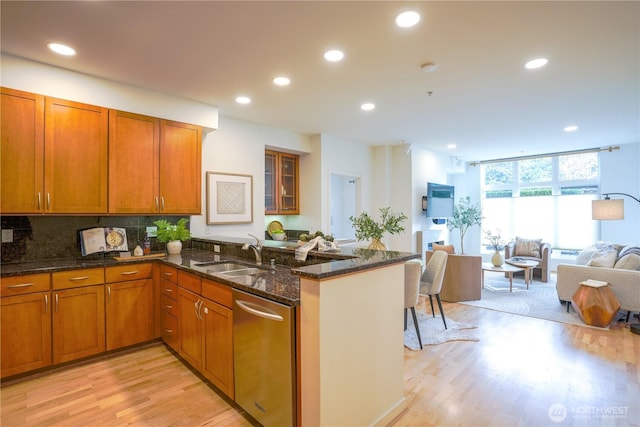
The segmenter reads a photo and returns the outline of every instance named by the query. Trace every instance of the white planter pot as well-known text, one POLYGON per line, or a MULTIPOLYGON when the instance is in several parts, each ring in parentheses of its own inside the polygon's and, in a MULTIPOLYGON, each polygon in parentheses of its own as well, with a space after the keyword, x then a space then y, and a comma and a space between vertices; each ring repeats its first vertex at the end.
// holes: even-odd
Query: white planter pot
POLYGON ((179 240, 175 240, 173 241, 167 242, 167 250, 170 255, 173 255, 180 254, 182 247, 182 242, 179 240))

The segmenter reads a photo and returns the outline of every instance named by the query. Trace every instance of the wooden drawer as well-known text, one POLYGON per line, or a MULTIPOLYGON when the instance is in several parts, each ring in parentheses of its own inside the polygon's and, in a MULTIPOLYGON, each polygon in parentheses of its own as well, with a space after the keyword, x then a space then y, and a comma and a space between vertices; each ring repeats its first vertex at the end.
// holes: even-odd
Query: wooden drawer
POLYGON ((131 264, 118 266, 108 267, 105 268, 105 279, 106 283, 110 283, 128 281, 140 279, 151 278, 152 276, 152 263, 142 263, 140 264, 131 264))
POLYGON ((183 271, 179 270, 177 273, 178 277, 178 286, 191 291, 199 295, 201 292, 201 278, 192 274, 187 273, 183 271))
POLYGON ((161 318, 161 336, 164 342, 175 350, 178 351, 178 319, 166 311, 162 309, 161 318))
POLYGON ((100 267, 101 268, 93 268, 72 270, 60 272, 52 273, 52 285, 54 290, 73 288, 95 285, 104 284, 104 268, 100 267))
POLYGON ((212 301, 232 309, 232 290, 231 286, 222 284, 211 280, 206 279, 202 279, 202 296, 212 301))
POLYGON ((178 316, 178 305, 176 301, 170 298, 165 295, 161 295, 161 309, 170 313, 175 316, 178 316))
POLYGON ((172 282, 177 284, 177 269, 176 267, 172 267, 164 264, 161 264, 160 268, 160 272, 161 278, 172 282))
POLYGON ((166 296, 174 300, 177 300, 177 285, 166 280, 161 280, 160 284, 160 288, 162 295, 166 296))
POLYGON ((0 278, 0 296, 4 297, 9 296, 26 294, 50 290, 50 273, 41 273, 39 274, 33 274, 0 278))

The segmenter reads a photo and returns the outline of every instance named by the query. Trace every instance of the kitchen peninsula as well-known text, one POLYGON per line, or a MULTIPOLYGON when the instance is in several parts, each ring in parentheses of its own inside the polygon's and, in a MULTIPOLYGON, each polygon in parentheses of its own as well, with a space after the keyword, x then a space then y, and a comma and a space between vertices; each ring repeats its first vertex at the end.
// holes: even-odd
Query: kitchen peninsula
MULTIPOLYGON (((420 258, 418 254, 346 248, 336 253, 309 252, 309 265, 301 265, 293 259, 295 244, 266 241, 262 253, 263 264, 257 274, 231 277, 206 270, 208 263, 238 262, 253 266, 252 252, 240 249, 246 239, 217 237, 210 239, 193 239, 192 248, 177 256, 151 261, 157 265, 172 267, 182 272, 229 286, 295 308, 295 342, 296 360, 297 416, 298 424, 315 426, 343 424, 354 425, 373 425, 390 420, 404 408, 403 385, 403 344, 402 339, 403 263, 409 259, 420 258), (269 263, 272 258, 278 262, 272 270, 269 263), (218 246, 221 252, 213 252, 218 246)), ((2 279, 18 275, 45 273, 128 264, 107 259, 90 261, 77 260, 8 264, 2 266, 2 279)))

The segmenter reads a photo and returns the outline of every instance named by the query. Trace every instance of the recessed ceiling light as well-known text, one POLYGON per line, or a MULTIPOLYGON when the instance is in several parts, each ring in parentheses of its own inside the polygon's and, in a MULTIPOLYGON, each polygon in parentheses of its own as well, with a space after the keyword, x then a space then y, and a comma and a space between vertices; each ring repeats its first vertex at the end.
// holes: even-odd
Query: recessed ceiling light
POLYGON ((74 56, 77 52, 72 48, 66 45, 58 43, 48 43, 47 46, 50 50, 61 55, 68 56, 74 56))
POLYGON ((251 100, 248 96, 237 96, 235 100, 236 100, 237 103, 242 104, 248 104, 252 101, 251 100))
POLYGON ((338 50, 329 50, 324 53, 324 56, 325 60, 332 62, 336 62, 341 60, 344 58, 344 54, 342 51, 338 50))
POLYGON ((273 83, 279 86, 286 86, 290 84, 290 79, 286 77, 282 76, 278 76, 273 79, 273 83))
POLYGON ((578 130, 578 126, 574 125, 568 125, 570 126, 566 126, 564 129, 565 132, 573 132, 577 130, 578 130))
POLYGON ((450 143, 451 144, 447 144, 447 149, 454 149, 458 146, 456 144, 450 143))
POLYGON ((359 107, 364 111, 370 111, 375 109, 375 105, 376 104, 368 102, 370 103, 364 103, 359 107))
POLYGON ((395 21, 398 26, 403 28, 407 28, 415 26, 420 20, 420 16, 417 12, 413 11, 407 11, 401 13, 397 15, 395 21))
POLYGON ((530 69, 535 69, 540 68, 544 66, 549 62, 546 58, 538 58, 529 61, 525 64, 525 68, 530 69))

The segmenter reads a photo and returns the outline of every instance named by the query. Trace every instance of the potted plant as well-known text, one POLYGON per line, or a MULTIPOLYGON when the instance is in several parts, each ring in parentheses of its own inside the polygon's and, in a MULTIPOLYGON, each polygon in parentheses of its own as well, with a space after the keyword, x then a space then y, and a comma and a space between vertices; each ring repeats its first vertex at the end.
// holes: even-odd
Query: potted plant
POLYGON ((276 229, 271 232, 273 240, 280 241, 286 240, 286 235, 284 230, 278 229, 276 229))
POLYGON ((191 236, 190 230, 185 226, 189 220, 185 218, 180 218, 175 225, 163 219, 155 221, 154 224, 158 227, 157 234, 158 241, 167 243, 167 249, 170 254, 180 254, 182 247, 182 241, 190 240, 191 236))
POLYGON ((459 229, 460 239, 460 252, 464 255, 464 248, 463 244, 465 235, 469 228, 475 225, 480 225, 483 218, 479 204, 471 204, 471 198, 469 196, 460 199, 458 203, 454 207, 453 217, 447 221, 447 227, 450 232, 455 229, 459 229))
POLYGON ((380 222, 375 221, 368 213, 363 212, 358 216, 350 216, 349 219, 352 223, 355 230, 355 235, 358 241, 365 240, 372 240, 368 248, 379 250, 387 250, 386 246, 381 241, 382 237, 385 232, 391 234, 397 234, 405 230, 401 223, 408 217, 402 213, 395 213, 391 212, 390 207, 380 208, 380 222))

